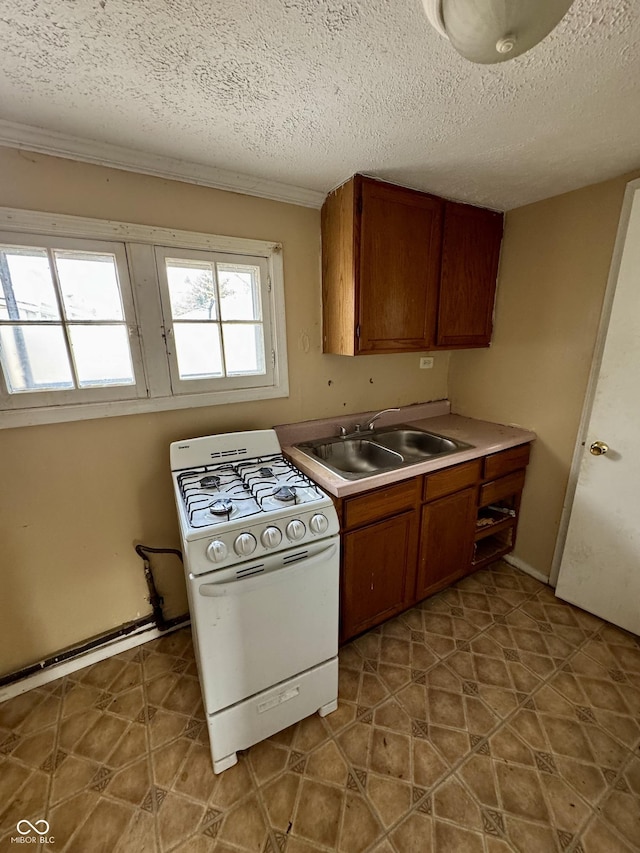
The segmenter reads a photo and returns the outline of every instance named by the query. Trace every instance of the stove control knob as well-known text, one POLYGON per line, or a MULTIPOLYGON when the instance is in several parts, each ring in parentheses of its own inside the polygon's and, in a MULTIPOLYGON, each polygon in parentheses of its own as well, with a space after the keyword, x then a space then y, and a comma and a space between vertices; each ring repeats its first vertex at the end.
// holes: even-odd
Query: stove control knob
POLYGON ((328 520, 325 515, 321 513, 316 513, 310 520, 309 525, 313 533, 322 534, 326 532, 328 528, 329 524, 328 520))
POLYGON ((249 556, 255 551, 257 543, 255 538, 252 534, 244 532, 240 534, 235 540, 234 545, 234 549, 239 556, 249 556))
POLYGON ((224 542, 217 540, 211 541, 206 550, 206 553, 209 560, 215 563, 222 562, 226 557, 228 553, 228 549, 224 542))
POLYGON ((286 529, 286 533, 289 539, 293 541, 299 541, 305 536, 306 528, 303 522, 297 518, 287 524, 286 529))
POLYGON ((278 527, 272 526, 268 526, 262 533, 260 538, 262 543, 265 548, 275 548, 282 542, 282 534, 278 527))

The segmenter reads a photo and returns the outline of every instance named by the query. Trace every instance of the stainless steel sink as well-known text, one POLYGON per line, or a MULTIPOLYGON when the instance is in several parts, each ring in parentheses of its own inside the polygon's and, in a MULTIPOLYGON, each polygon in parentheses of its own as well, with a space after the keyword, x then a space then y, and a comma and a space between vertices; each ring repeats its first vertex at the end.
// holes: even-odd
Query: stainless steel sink
POLYGON ((442 436, 410 428, 390 429, 377 431, 375 437, 376 442, 404 456, 414 456, 422 459, 454 452, 461 446, 454 441, 442 436))
POLYGON ((327 443, 323 443, 312 449, 314 454, 326 465, 342 473, 355 474, 361 476, 391 468, 403 463, 403 457, 398 453, 377 444, 370 440, 357 438, 347 438, 327 443))
POLYGON ((347 479, 357 479, 385 471, 397 469, 423 461, 469 449, 471 445, 404 425, 398 425, 344 437, 325 438, 298 444, 297 448, 332 471, 347 479))

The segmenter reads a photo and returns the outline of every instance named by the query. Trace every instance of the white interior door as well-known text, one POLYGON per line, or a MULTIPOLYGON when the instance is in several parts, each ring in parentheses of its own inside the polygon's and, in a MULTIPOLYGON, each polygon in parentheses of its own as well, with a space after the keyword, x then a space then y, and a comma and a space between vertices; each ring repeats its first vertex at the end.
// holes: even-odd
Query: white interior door
POLYGON ((558 596, 636 634, 640 633, 640 183, 636 181, 628 188, 619 231, 600 339, 602 358, 598 372, 593 375, 588 402, 594 400, 583 436, 584 445, 556 591, 558 596), (595 442, 602 442, 609 449, 600 455, 593 454, 606 449, 595 442), (611 305, 610 322, 606 328, 606 314, 611 305))

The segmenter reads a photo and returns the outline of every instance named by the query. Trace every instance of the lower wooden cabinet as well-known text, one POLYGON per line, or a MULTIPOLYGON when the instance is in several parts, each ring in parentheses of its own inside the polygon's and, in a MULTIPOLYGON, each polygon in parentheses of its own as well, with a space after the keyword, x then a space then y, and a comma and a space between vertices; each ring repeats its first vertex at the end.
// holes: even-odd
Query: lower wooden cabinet
POLYGON ((424 505, 421 512, 420 545, 415 597, 419 600, 439 590, 470 571, 474 542, 476 518, 476 488, 468 488, 424 505))
POLYGON ((383 621, 408 607, 412 602, 417 552, 417 528, 415 511, 411 510, 384 521, 378 522, 343 535, 343 558, 341 578, 341 636, 346 639, 383 621))
POLYGON ((345 641, 397 614, 469 573, 490 563, 513 549, 529 449, 527 445, 507 450, 337 501, 336 505, 342 525, 341 608, 341 641, 345 641))

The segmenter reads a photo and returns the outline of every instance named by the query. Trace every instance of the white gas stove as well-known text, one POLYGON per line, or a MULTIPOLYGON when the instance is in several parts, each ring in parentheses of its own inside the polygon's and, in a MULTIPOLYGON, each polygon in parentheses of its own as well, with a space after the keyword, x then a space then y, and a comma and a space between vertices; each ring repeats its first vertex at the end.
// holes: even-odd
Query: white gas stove
POLYGON ((337 708, 337 673, 339 522, 331 499, 283 457, 273 429, 203 437, 171 444, 170 458, 182 540, 195 646, 211 743, 214 772, 220 772, 235 763, 237 752, 317 711, 324 715, 337 708))

